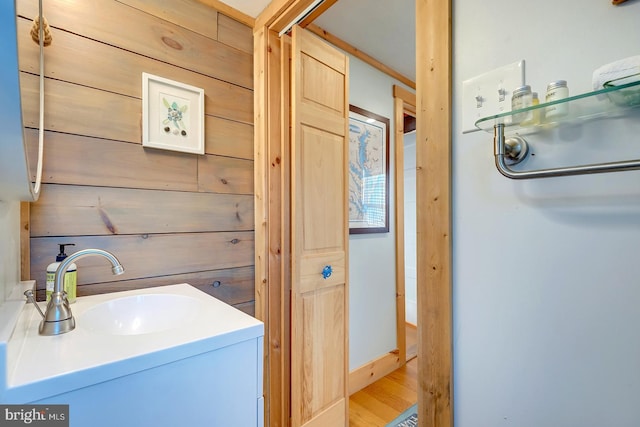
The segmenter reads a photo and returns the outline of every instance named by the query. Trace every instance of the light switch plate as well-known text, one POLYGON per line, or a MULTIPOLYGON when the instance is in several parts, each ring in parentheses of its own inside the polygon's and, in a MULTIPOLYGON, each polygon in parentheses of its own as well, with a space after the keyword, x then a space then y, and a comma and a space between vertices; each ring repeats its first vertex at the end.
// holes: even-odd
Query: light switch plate
POLYGON ((463 134, 479 130, 475 125, 476 121, 481 118, 511 110, 511 98, 513 90, 525 84, 525 59, 504 66, 467 80, 463 82, 462 116, 463 134))

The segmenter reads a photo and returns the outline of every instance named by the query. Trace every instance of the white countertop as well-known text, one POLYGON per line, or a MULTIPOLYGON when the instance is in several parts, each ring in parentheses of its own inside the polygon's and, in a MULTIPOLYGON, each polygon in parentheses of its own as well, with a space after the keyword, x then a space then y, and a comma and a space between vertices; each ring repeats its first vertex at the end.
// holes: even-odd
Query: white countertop
MULTIPOLYGON (((24 304, 10 337, 7 341, 7 329, 0 330, 0 362, 6 361, 6 381, 0 381, 0 403, 27 403, 94 384, 214 350, 263 335, 264 330, 262 322, 187 284, 180 284, 77 298, 71 306, 76 322, 76 327, 73 331, 55 336, 42 336, 37 332, 41 318, 33 304, 24 304), (138 335, 118 335, 96 332, 83 325, 82 316, 85 312, 100 303, 122 297, 145 294, 177 294, 197 299, 201 307, 189 322, 175 329, 138 335)), ((5 303, 0 309, 16 311, 14 305, 5 303)))

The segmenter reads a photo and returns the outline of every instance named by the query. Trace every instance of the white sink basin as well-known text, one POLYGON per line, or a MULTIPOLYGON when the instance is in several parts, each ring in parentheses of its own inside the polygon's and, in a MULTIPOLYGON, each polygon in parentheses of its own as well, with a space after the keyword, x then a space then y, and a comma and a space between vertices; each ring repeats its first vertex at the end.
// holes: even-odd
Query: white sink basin
POLYGON ((77 324, 95 333, 118 335, 139 335, 160 332, 182 327, 194 321, 201 307, 201 302, 193 297, 173 294, 143 294, 123 297, 106 301, 92 307, 83 313, 77 320, 77 324))
POLYGON ((114 293, 79 297, 72 306, 77 328, 67 333, 54 336, 41 336, 38 332, 41 316, 31 304, 26 304, 22 292, 33 287, 32 282, 15 292, 15 300, 8 300, 0 305, 0 404, 66 404, 72 409, 70 426, 121 427, 134 427, 142 424, 163 427, 182 425, 194 426, 261 425, 262 397, 263 326, 261 322, 188 284, 167 285, 114 293), (106 396, 109 400, 104 408, 96 406, 95 402, 106 396), (152 388, 162 389, 162 393, 147 393, 152 388))

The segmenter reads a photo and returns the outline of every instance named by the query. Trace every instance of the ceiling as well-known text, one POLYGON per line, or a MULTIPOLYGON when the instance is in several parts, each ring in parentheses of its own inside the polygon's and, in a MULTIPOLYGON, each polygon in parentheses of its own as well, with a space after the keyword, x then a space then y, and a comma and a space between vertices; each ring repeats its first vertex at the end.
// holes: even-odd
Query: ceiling
POLYGON ((271 1, 269 0, 220 0, 224 3, 254 18, 256 18, 262 11, 271 1))
MULTIPOLYGON (((416 78, 415 65, 415 0, 339 0, 313 23, 395 70, 415 82, 416 78)), ((256 18, 270 0, 222 0, 227 4, 248 15, 256 18)))

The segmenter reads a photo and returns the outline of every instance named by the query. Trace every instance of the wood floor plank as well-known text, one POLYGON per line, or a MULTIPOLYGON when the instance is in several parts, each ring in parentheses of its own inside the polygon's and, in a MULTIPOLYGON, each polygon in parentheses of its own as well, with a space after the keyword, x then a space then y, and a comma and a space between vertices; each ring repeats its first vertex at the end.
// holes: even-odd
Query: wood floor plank
POLYGON ((372 413, 365 403, 365 405, 360 404, 354 400, 353 395, 350 399, 349 416, 349 427, 382 427, 386 426, 386 421, 372 413))
POLYGON ((375 417, 385 422, 396 417, 398 413, 396 409, 387 405, 379 399, 377 399, 375 395, 370 393, 364 393, 360 394, 356 393, 350 403, 359 404, 363 408, 367 408, 367 412, 366 418, 371 418, 371 414, 375 415, 375 417), (367 404, 372 402, 372 400, 378 402, 378 404, 369 406, 367 407, 367 404))
POLYGON ((390 380, 393 381, 402 386, 410 389, 417 392, 417 384, 415 378, 417 378, 417 367, 415 363, 405 365, 403 368, 401 368, 391 373, 386 377, 390 380))
POLYGON ((409 389, 385 377, 368 387, 364 389, 365 393, 370 394, 370 395, 384 404, 393 408, 399 411, 406 409, 409 406, 414 403, 414 393, 409 389))
POLYGON ((417 402, 417 358, 414 358, 401 368, 393 372, 361 390, 350 397, 349 418, 349 427, 384 427, 401 413, 412 405, 417 402))

